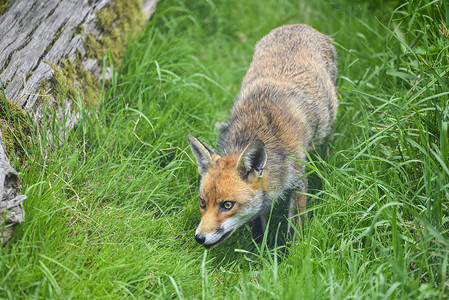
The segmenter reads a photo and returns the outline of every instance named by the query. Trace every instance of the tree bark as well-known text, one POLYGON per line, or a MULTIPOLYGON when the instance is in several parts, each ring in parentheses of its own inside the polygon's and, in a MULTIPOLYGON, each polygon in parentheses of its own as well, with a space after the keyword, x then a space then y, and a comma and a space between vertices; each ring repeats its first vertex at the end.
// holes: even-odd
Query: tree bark
POLYGON ((0 241, 4 246, 11 237, 15 227, 23 221, 24 217, 23 202, 27 197, 23 195, 20 195, 19 188, 19 178, 17 173, 10 165, 3 148, 1 130, 0 133, 0 241))
MULTIPOLYGON (((50 87, 42 84, 51 80, 54 73, 51 63, 56 66, 60 64, 61 59, 69 58, 72 62, 76 61, 77 50, 82 56, 83 68, 99 77, 101 63, 86 56, 86 38, 90 33, 97 40, 105 33, 97 21, 97 12, 113 5, 117 0, 78 1, 68 0, 19 0, 12 1, 7 12, 0 17, 0 33, 1 39, 0 46, 0 76, 5 92, 6 98, 19 105, 39 121, 43 118, 43 106, 38 96, 49 98, 44 103, 51 106, 56 100, 48 95, 50 87), (47 88, 44 92, 42 87, 47 88)), ((154 11, 156 6, 156 0, 143 0, 141 4, 143 12, 148 19, 154 11)), ((67 120, 66 126, 72 128, 76 118, 73 116, 67 120)), ((67 102, 66 113, 70 110, 71 103, 67 102)))
MULTIPOLYGON (((8 120, 2 113, 2 106, 9 101, 27 112, 40 125, 46 112, 55 113, 59 120, 60 130, 72 129, 77 120, 77 111, 71 108, 74 96, 63 90, 82 91, 92 80, 97 82, 101 74, 103 57, 108 50, 98 51, 98 47, 108 48, 105 37, 109 34, 113 34, 113 48, 126 48, 127 32, 138 23, 142 27, 156 9, 157 0, 17 0, 9 2, 9 6, 4 14, 0 16, 0 72, 1 86, 0 95, 0 126, 8 120), (62 73, 69 83, 64 87, 58 78, 62 73), (74 74, 66 74, 71 67, 74 74)), ((26 196, 20 195, 17 172, 10 166, 2 140, 2 134, 0 130, 0 238, 3 244, 8 240, 15 226, 23 220, 24 213, 22 203, 26 196)), ((11 125, 0 127, 5 138, 11 125)))

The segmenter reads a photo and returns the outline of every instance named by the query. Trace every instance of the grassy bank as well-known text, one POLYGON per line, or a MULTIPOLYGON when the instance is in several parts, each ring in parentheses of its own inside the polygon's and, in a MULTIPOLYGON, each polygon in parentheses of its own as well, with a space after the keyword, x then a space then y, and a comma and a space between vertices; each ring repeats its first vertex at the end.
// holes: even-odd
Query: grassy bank
POLYGON ((78 98, 81 119, 74 131, 64 136, 48 138, 45 128, 35 132, 27 164, 14 166, 21 172, 23 191, 28 197, 25 203, 26 219, 7 246, 0 249, 0 298, 190 298, 242 298, 246 299, 353 298, 445 298, 449 296, 448 178, 449 58, 449 9, 444 1, 411 1, 400 5, 394 1, 373 4, 347 0, 317 1, 182 1, 168 0, 161 2, 146 29, 137 40, 130 41, 125 59, 120 70, 114 70, 112 82, 102 95, 102 105, 94 111, 78 98), (308 215, 301 241, 291 245, 288 256, 283 256, 281 239, 287 225, 282 210, 276 211, 271 220, 268 245, 256 246, 250 239, 250 226, 242 228, 216 249, 206 250, 194 242, 193 235, 199 219, 197 192, 198 176, 185 135, 192 133, 214 146, 217 136, 213 129, 215 123, 224 121, 251 59, 255 43, 273 28, 288 23, 306 23, 333 37, 339 54, 339 113, 328 157, 326 146, 310 153, 311 186, 308 215))

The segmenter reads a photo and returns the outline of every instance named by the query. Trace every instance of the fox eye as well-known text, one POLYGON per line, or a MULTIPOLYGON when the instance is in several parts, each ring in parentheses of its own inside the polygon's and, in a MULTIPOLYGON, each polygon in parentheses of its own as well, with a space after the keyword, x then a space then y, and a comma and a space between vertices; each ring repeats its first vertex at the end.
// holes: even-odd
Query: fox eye
POLYGON ((235 202, 230 201, 226 201, 222 203, 221 206, 222 210, 228 211, 228 210, 232 209, 235 203, 235 202))
POLYGON ((200 199, 200 206, 203 210, 204 209, 206 208, 206 201, 204 199, 200 199))

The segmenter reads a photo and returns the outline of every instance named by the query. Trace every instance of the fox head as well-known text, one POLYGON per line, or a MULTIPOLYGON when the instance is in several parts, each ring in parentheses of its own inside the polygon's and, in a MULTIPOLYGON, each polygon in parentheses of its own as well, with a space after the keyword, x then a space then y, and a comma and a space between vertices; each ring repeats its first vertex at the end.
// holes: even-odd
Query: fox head
POLYGON ((231 155, 221 157, 208 146, 200 141, 192 135, 188 135, 190 146, 196 160, 201 179, 199 193, 199 206, 202 217, 199 225, 196 230, 195 237, 197 242, 208 248, 217 246, 242 225, 260 213, 263 207, 263 199, 266 188, 266 175, 265 168, 267 157, 264 143, 259 140, 255 140, 247 145, 241 154, 231 155))

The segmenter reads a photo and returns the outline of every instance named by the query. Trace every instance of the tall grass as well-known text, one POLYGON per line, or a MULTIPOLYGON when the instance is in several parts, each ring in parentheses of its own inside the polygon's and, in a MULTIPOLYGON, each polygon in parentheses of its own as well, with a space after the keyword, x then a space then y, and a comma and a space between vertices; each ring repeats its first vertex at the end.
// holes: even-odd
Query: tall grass
POLYGON ((246 299, 351 298, 446 298, 449 294, 448 177, 449 36, 447 27, 449 16, 448 1, 380 2, 376 5, 361 1, 334 0, 330 1, 187 1, 167 0, 161 2, 146 29, 138 38, 129 42, 127 54, 120 70, 113 70, 111 82, 106 84, 100 107, 86 107, 83 94, 76 100, 81 117, 79 125, 67 135, 47 135, 47 128, 36 129, 31 147, 27 147, 28 164, 15 163, 23 183, 22 190, 28 197, 25 203, 26 219, 7 246, 0 249, 0 298, 242 298, 246 299), (214 122, 224 121, 251 59, 254 43, 272 29, 287 23, 306 23, 333 37, 339 54, 339 113, 333 137, 327 145, 311 152, 308 166, 311 176, 308 216, 299 242, 285 245, 282 238, 286 228, 285 211, 275 207, 265 242, 258 246, 252 242, 249 226, 244 227, 217 248, 205 250, 192 239, 199 218, 197 195, 198 178, 186 139, 187 133, 193 133, 215 146, 214 122))

